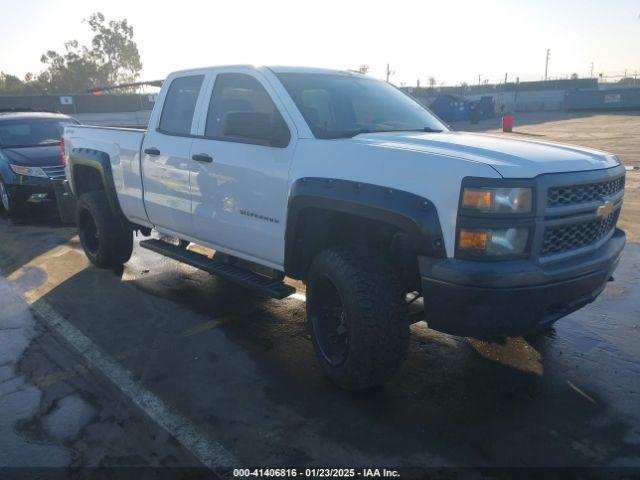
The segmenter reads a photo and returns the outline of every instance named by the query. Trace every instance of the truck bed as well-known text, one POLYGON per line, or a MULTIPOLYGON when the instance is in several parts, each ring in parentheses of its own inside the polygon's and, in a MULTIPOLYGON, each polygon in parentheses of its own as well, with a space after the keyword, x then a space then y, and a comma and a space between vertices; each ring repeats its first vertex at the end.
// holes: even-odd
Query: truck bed
MULTIPOLYGON (((130 221, 145 225, 149 223, 144 207, 141 175, 140 152, 146 129, 138 127, 114 127, 86 126, 66 127, 63 136, 66 150, 72 153, 74 149, 85 148, 99 151, 108 154, 114 182, 118 198, 122 211, 130 221)), ((67 177, 71 178, 72 172, 67 172, 67 177)))

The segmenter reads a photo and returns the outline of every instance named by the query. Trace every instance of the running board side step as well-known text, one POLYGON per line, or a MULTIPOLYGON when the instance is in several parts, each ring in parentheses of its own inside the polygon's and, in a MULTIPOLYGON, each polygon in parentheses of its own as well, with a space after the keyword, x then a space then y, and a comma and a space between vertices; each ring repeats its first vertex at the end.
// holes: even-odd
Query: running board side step
POLYGON ((295 293, 297 289, 286 284, 280 279, 271 278, 230 264, 215 260, 198 253, 190 251, 157 239, 140 241, 140 246, 147 249, 202 270, 226 280, 231 281, 265 296, 277 299, 283 299, 295 293))

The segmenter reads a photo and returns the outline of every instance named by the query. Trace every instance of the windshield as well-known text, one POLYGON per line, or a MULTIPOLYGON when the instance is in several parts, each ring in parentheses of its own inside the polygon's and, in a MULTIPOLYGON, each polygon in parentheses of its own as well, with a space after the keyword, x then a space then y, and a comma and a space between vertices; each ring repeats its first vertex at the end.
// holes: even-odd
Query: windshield
POLYGON ((64 126, 76 124, 76 122, 70 119, 34 119, 32 118, 0 122, 0 147, 5 148, 44 146, 59 144, 63 131, 64 126))
POLYGON ((410 97, 388 83, 372 79, 345 75, 292 73, 282 73, 277 76, 293 99, 314 134, 318 138, 337 138, 354 136, 361 133, 399 131, 419 131, 436 132, 448 130, 446 126, 424 107, 410 97))

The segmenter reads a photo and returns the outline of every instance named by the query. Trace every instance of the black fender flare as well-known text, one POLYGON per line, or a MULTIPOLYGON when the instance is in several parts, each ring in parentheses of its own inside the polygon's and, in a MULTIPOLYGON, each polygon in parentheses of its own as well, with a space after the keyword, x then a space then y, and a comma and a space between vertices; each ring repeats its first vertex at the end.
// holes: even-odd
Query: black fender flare
POLYGON ((108 154, 104 152, 92 149, 84 148, 73 148, 70 153, 68 158, 69 168, 69 182, 76 197, 79 197, 82 191, 79 187, 74 176, 75 167, 79 166, 83 166, 95 169, 99 174, 111 209, 121 220, 126 220, 119 203, 112 173, 110 158, 108 154))
POLYGON ((285 273, 294 278, 300 278, 305 273, 300 270, 296 256, 298 222, 305 209, 312 208, 349 214, 395 226, 406 234, 411 248, 416 254, 437 258, 446 258, 443 234, 435 205, 429 200, 413 193, 372 184, 331 178, 305 177, 295 181, 290 190, 285 238, 285 273))

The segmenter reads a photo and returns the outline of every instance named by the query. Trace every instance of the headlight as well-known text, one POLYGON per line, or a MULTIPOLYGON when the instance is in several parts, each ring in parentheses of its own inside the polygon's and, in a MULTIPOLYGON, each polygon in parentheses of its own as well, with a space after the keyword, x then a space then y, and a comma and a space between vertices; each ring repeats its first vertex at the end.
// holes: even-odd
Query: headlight
POLYGON ((463 190, 461 205, 462 208, 478 210, 479 212, 494 213, 528 213, 532 211, 532 188, 485 188, 465 187, 463 190))
POLYGON ((28 176, 37 177, 48 178, 47 174, 39 167, 30 167, 15 165, 11 164, 10 166, 14 173, 21 175, 28 176))
POLYGON ((486 229, 474 229, 460 228, 458 235, 458 250, 472 255, 501 256, 520 255, 524 253, 527 247, 529 232, 528 228, 486 229))

